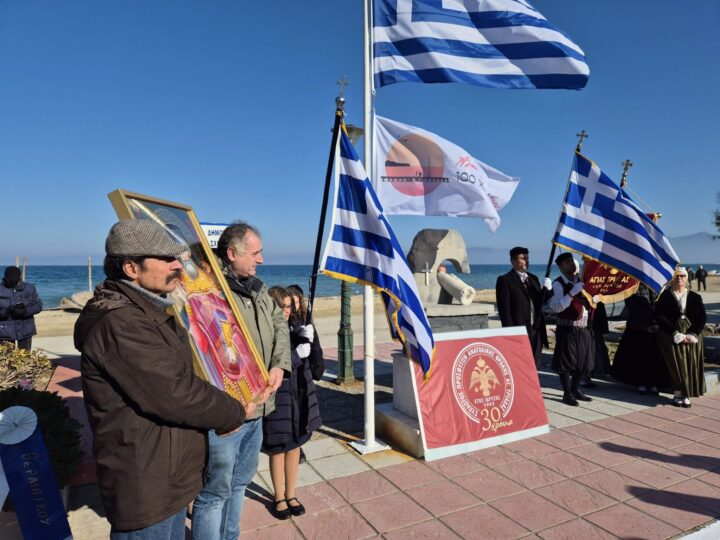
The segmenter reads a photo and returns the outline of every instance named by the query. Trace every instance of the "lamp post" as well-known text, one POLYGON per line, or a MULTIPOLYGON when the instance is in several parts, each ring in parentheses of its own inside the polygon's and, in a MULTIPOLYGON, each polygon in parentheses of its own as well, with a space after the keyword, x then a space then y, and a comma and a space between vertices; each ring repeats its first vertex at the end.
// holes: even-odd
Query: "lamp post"
MULTIPOLYGON (((336 382, 339 384, 347 384, 355 382, 353 363, 353 332, 351 324, 351 305, 350 284, 345 281, 341 281, 341 313, 339 330, 337 334, 338 338, 338 372, 336 382)), ((354 145, 363 134, 363 129, 352 125, 346 125, 347 132, 351 143, 354 145)))

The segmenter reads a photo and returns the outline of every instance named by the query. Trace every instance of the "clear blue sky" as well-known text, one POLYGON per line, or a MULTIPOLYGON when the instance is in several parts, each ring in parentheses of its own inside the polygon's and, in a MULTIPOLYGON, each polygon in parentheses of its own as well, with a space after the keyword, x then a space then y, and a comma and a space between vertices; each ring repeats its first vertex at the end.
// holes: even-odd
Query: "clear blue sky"
MULTIPOLYGON (((349 123, 362 124, 362 0, 331 0, 259 2, 222 1, 72 0, 0 0, 0 189, 2 193, 0 264, 12 263, 16 255, 27 256, 29 264, 84 264, 88 255, 100 256, 107 231, 116 218, 106 195, 117 187, 191 205, 202 221, 226 221, 241 218, 258 225, 265 239, 266 263, 311 263, 339 75, 346 73, 352 83, 347 92, 349 123)), ((585 128, 590 134, 583 151, 617 181, 623 159, 631 158, 630 186, 663 217, 660 225, 670 237, 710 230, 718 182, 720 98, 720 3, 713 0, 648 0, 591 2, 536 0, 532 4, 584 48, 592 75, 584 91, 493 90, 461 85, 398 84, 378 89, 377 110, 381 115, 427 129, 455 142, 483 161, 522 180, 514 198, 501 213, 502 227, 491 236, 482 220, 393 216, 389 219, 406 249, 419 228, 459 228, 469 246, 547 246, 554 231, 578 130, 585 128)))

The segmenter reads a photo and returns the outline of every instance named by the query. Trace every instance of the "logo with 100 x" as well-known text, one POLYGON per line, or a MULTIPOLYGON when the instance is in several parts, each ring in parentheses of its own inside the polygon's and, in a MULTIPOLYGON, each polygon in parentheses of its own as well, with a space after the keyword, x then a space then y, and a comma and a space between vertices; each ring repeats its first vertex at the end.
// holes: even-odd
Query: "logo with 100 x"
POLYGON ((500 351, 487 343, 475 342, 462 349, 454 361, 452 374, 454 395, 462 411, 473 421, 480 424, 483 431, 496 431, 500 428, 512 425, 512 420, 504 420, 511 408, 514 397, 514 385, 512 373, 509 364, 500 351))

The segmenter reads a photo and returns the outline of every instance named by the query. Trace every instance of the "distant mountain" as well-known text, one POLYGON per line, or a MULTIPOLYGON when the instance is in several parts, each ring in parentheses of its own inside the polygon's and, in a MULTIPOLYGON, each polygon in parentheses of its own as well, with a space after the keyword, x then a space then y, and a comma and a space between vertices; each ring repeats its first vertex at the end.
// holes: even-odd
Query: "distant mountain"
POLYGON ((694 234, 670 238, 671 244, 684 264, 720 264, 720 239, 714 239, 712 234, 705 232, 699 232, 694 234))

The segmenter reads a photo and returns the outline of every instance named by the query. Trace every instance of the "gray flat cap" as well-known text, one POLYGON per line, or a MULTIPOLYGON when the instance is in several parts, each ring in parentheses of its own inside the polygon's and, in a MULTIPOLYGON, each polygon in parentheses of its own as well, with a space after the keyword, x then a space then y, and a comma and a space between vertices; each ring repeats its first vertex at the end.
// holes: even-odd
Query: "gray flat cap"
POLYGON ((141 219, 128 219, 116 223, 112 226, 106 240, 105 251, 108 256, 123 256, 134 257, 139 256, 176 257, 190 248, 185 244, 177 242, 164 227, 153 221, 141 219))

